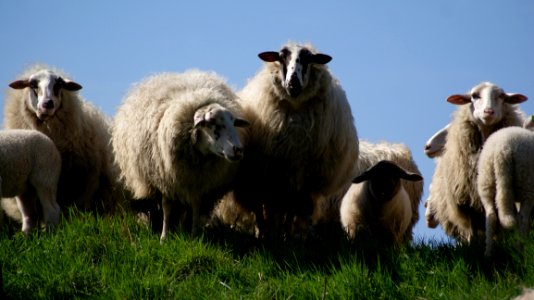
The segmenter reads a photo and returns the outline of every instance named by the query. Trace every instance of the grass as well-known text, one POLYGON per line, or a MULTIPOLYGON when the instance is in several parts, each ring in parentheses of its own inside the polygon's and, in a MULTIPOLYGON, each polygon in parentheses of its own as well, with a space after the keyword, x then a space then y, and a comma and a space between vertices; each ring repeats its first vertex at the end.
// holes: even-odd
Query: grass
POLYGON ((365 245, 352 244, 335 234, 328 240, 290 241, 273 245, 266 245, 249 236, 222 228, 206 231, 203 236, 194 238, 184 233, 175 233, 161 246, 159 240, 159 235, 139 224, 130 216, 107 218, 95 217, 89 214, 81 214, 64 222, 52 233, 36 233, 29 237, 16 233, 0 232, 0 260, 3 288, 0 298, 17 299, 232 299, 508 299, 521 293, 523 287, 534 287, 534 238, 530 238, 522 255, 505 246, 501 248, 495 262, 483 258, 482 245, 456 246, 442 242, 419 243, 396 251, 365 245))

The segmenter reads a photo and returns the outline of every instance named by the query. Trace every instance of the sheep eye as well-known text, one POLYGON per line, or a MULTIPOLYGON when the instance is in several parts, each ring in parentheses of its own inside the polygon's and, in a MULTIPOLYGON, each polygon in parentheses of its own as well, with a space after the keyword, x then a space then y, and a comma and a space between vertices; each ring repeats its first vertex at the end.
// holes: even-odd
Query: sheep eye
POLYGON ((473 93, 472 96, 473 99, 480 99, 480 94, 478 93, 473 93))
POLYGON ((37 89, 38 85, 37 81, 35 80, 31 80, 29 83, 29 87, 33 89, 37 89))
POLYGON ((289 56, 290 52, 287 48, 285 48, 281 50, 280 53, 280 58, 283 59, 287 58, 289 56))

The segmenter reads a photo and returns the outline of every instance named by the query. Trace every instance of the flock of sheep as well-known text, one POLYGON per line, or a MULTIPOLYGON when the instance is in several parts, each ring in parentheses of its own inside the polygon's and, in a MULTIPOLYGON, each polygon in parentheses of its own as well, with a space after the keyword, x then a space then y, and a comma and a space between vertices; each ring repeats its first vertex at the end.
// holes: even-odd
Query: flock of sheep
MULTIPOLYGON (((387 244, 400 245, 412 239, 412 230, 419 218, 418 209, 423 191, 423 180, 408 148, 401 144, 359 141, 348 100, 338 80, 331 74, 326 65, 332 58, 315 50, 312 46, 290 42, 277 51, 261 52, 258 57, 266 63, 241 91, 235 93, 216 73, 192 70, 181 73, 165 73, 154 75, 133 86, 111 121, 77 93, 83 87, 57 69, 42 65, 32 66, 11 83, 5 99, 4 130, 0 132, 0 178, 3 213, 22 223, 22 231, 27 234, 43 222, 48 229, 58 224, 61 212, 70 207, 107 215, 129 210, 141 202, 150 204, 144 209, 153 221, 162 218, 161 241, 166 239, 175 224, 197 236, 203 227, 221 223, 268 240, 313 234, 318 223, 337 222, 351 240, 366 236, 378 236, 387 244)), ((436 169, 425 206, 427 223, 431 228, 441 224, 447 234, 465 242, 484 235, 487 243, 486 254, 491 255, 499 224, 505 229, 518 227, 522 235, 528 235, 534 200, 534 137, 528 120, 516 105, 528 99, 520 94, 508 94, 492 83, 481 83, 468 94, 449 96, 448 101, 459 106, 451 122, 427 142, 425 152, 431 157, 436 157, 436 169)))

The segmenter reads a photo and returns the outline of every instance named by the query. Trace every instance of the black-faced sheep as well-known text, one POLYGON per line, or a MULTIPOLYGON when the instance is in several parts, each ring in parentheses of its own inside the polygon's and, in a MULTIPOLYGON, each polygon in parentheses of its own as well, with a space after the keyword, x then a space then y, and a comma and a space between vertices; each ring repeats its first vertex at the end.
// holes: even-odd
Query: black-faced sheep
MULTIPOLYGON (((409 148, 402 144, 385 142, 373 143, 364 140, 360 140, 359 145, 359 156, 356 166, 358 176, 382 160, 389 160, 406 170, 413 173, 420 173, 409 148)), ((341 202, 350 186, 350 184, 335 195, 322 201, 320 206, 314 212, 313 218, 314 224, 320 223, 339 222, 339 214, 341 202)), ((411 241, 412 235, 412 230, 419 218, 419 214, 418 210, 423 190, 423 181, 410 181, 402 179, 400 181, 404 189, 408 194, 412 211, 410 224, 406 233, 406 239, 411 241)))
POLYGON ((56 225, 59 221, 60 209, 56 199, 57 187, 61 169, 61 157, 54 143, 46 136, 38 131, 30 130, 2 130, 0 134, 0 197, 16 197, 17 206, 21 215, 22 230, 26 235, 38 224, 39 214, 39 206, 42 211, 44 223, 49 227, 56 225))
POLYGON ((61 208, 74 204, 81 210, 101 212, 109 212, 115 208, 115 200, 112 196, 116 176, 113 172, 113 162, 110 141, 109 120, 95 107, 81 98, 76 92, 82 88, 80 84, 73 81, 60 71, 43 65, 34 65, 26 70, 17 80, 11 83, 5 100, 4 125, 5 129, 33 129, 43 133, 52 139, 61 154, 62 168, 58 187, 57 200, 61 208))
POLYGON ((181 74, 166 73, 152 76, 133 87, 118 110, 112 130, 112 143, 116 160, 121 171, 121 176, 127 188, 132 192, 135 199, 151 198, 158 194, 162 194, 163 224, 161 238, 162 242, 168 236, 172 204, 185 205, 191 209, 192 233, 196 234, 200 228, 199 212, 213 208, 214 203, 230 189, 238 164, 234 163, 243 157, 243 149, 240 134, 236 128, 248 125, 246 121, 240 118, 240 107, 235 94, 220 77, 213 73, 192 70, 181 74))
POLYGON ((484 141, 494 132, 505 127, 522 125, 524 117, 515 104, 526 101, 527 97, 520 94, 506 94, 501 88, 488 82, 484 82, 474 87, 467 95, 451 95, 446 101, 460 106, 455 113, 449 128, 443 154, 437 159, 435 172, 432 179, 427 207, 448 235, 455 237, 462 241, 469 242, 474 235, 482 236, 485 228, 485 221, 484 212, 476 186, 477 162, 484 141))
POLYGON ((499 224, 505 229, 518 227, 522 238, 526 238, 530 231, 531 215, 534 204, 534 133, 527 129, 516 127, 511 127, 499 130, 491 135, 487 140, 479 157, 477 185, 481 201, 485 210, 486 222, 486 255, 491 256, 493 249, 493 243, 499 224), (520 210, 515 209, 517 204, 520 210))
POLYGON ((285 219, 285 226, 290 226, 295 215, 309 220, 313 210, 314 203, 335 193, 350 183, 350 179, 356 175, 355 165, 358 155, 358 138, 351 111, 346 95, 337 79, 333 77, 326 65, 331 60, 330 56, 319 53, 310 45, 298 45, 291 42, 275 52, 263 52, 258 55, 265 63, 263 68, 253 77, 239 94, 242 100, 246 118, 252 122, 247 134, 246 155, 241 163, 234 192, 235 198, 243 207, 255 214, 259 237, 276 237, 276 232, 271 231, 276 220, 285 219))
POLYGON ((423 179, 419 174, 408 172, 393 162, 385 160, 379 162, 357 177, 353 179, 353 183, 343 198, 340 209, 341 223, 349 238, 354 239, 363 236, 379 239, 387 245, 399 245, 406 240, 407 232, 411 227, 413 211, 411 201, 408 194, 401 183, 401 179, 409 181, 419 181, 423 179))

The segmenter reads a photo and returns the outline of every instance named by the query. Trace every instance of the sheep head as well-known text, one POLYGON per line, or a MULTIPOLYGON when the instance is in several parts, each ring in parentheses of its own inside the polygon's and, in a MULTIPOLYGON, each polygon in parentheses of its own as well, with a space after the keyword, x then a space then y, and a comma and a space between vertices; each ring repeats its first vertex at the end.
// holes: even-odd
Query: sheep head
POLYGON ((61 105, 64 90, 70 92, 81 90, 82 86, 75 82, 64 78, 47 69, 41 70, 33 74, 28 78, 17 80, 11 83, 9 86, 14 89, 23 89, 28 88, 29 96, 27 97, 28 107, 32 108, 36 114, 37 118, 43 121, 50 117, 54 116, 55 112, 61 105))
POLYGON ((443 128, 441 129, 432 136, 429 139, 426 143, 424 149, 425 154, 430 158, 433 158, 441 156, 444 150, 445 144, 447 139, 448 131, 450 124, 448 124, 443 128))
POLYGON ((458 94, 449 96, 447 100, 450 103, 457 105, 461 105, 470 104, 473 117, 479 127, 490 127, 500 122, 503 118, 503 104, 518 104, 527 100, 528 98, 522 94, 506 93, 501 88, 490 82, 484 82, 472 88, 470 92, 466 94, 458 94))
POLYGON ((423 179, 421 175, 407 171, 400 167, 392 161, 382 160, 351 181, 354 183, 360 183, 364 181, 367 181, 370 193, 373 198, 378 200, 381 202, 386 202, 390 201, 400 188, 400 179, 404 179, 410 181, 419 181, 423 179))
POLYGON ((310 47, 294 44, 285 45, 280 51, 270 51, 259 53, 259 58, 266 62, 271 62, 278 63, 280 68, 278 75, 282 86, 290 98, 297 98, 308 85, 310 77, 310 65, 316 64, 323 65, 331 61, 332 57, 325 54, 317 53, 310 47))
POLYGON ((213 103, 202 107, 197 110, 194 115, 194 121, 193 128, 195 132, 195 139, 196 145, 201 152, 206 153, 212 153, 229 161, 239 161, 243 156, 243 147, 238 133, 236 127, 245 127, 249 125, 248 121, 236 117, 227 109, 216 103, 213 103))

